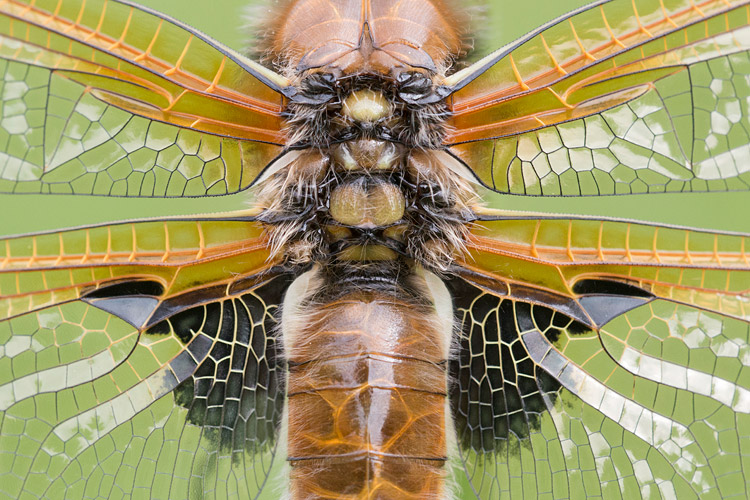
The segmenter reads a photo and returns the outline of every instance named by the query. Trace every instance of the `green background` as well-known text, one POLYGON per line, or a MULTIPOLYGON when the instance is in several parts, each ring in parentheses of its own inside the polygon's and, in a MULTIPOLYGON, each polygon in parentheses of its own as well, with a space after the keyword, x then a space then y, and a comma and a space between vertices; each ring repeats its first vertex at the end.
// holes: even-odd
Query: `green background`
MULTIPOLYGON (((98 197, 47 195, 0 195, 0 234, 13 234, 117 220, 185 214, 198 214, 240 209, 249 205, 250 197, 245 192, 221 197, 183 199, 114 199, 98 197)), ((585 214, 643 220, 723 230, 750 231, 750 219, 747 215, 750 198, 747 193, 694 193, 682 194, 607 196, 573 199, 506 196, 493 195, 505 209, 551 212, 562 214, 585 214)), ((485 9, 474 9, 475 24, 483 36, 476 55, 483 55, 492 47, 499 47, 559 15, 588 2, 580 0, 494 0, 485 9)), ((247 0, 188 1, 180 0, 148 0, 141 3, 166 13, 201 30, 233 48, 242 50, 251 36, 242 26, 246 24, 247 0)))

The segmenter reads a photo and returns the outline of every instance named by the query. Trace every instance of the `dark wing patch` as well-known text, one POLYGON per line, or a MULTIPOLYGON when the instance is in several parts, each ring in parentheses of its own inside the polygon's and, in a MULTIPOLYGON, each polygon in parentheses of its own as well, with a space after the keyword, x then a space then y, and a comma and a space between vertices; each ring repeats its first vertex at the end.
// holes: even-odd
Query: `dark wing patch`
POLYGON ((532 360, 521 337, 521 333, 534 330, 540 332, 553 343, 563 329, 581 326, 570 318, 552 309, 490 294, 458 278, 449 283, 461 328, 458 355, 451 363, 451 402, 459 443, 465 448, 481 453, 504 452, 510 441, 517 444, 528 439, 531 431, 539 429, 539 418, 561 385, 532 360))
POLYGON ((188 410, 188 421, 203 428, 205 435, 223 450, 239 453, 261 451, 272 446, 280 423, 285 395, 284 376, 285 366, 275 328, 277 321, 275 312, 292 277, 281 275, 252 290, 177 312, 147 330, 146 334, 156 335, 173 334, 187 345, 187 349, 171 362, 174 372, 186 374, 183 382, 175 389, 175 401, 188 410))

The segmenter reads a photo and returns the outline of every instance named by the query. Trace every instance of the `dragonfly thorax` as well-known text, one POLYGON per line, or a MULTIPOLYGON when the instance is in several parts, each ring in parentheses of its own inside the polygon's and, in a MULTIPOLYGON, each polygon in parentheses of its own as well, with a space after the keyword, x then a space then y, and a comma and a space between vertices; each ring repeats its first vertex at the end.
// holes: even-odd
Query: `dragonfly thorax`
POLYGON ((439 101, 428 104, 411 104, 408 99, 426 99, 434 95, 435 84, 420 71, 405 72, 396 80, 369 75, 338 82, 331 74, 315 73, 303 79, 296 98, 291 101, 287 109, 289 152, 279 161, 281 166, 259 186, 259 200, 276 252, 295 265, 315 262, 368 263, 398 260, 417 261, 429 268, 443 270, 449 266, 456 248, 460 251, 470 213, 467 204, 474 196, 471 187, 446 166, 447 154, 438 148, 444 134, 444 121, 449 116, 445 104, 439 101))

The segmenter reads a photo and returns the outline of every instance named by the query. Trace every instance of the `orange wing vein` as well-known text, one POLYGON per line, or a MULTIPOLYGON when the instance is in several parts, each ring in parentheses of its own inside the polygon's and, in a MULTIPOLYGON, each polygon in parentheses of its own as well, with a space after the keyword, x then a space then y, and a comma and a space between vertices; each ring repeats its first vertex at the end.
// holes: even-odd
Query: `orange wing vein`
MULTIPOLYGON (((568 218, 534 215, 535 219, 512 217, 476 222, 468 241, 468 254, 460 259, 462 266, 501 283, 499 289, 509 288, 505 295, 513 295, 512 288, 530 287, 547 296, 576 299, 584 295, 583 288, 588 280, 600 280, 632 286, 653 296, 746 321, 750 320, 750 235, 708 232, 675 227, 651 225, 627 221, 568 218)), ((601 321, 593 320, 589 324, 601 326, 601 321)))
POLYGON ((452 128, 445 141, 452 151, 469 165, 483 183, 499 192, 542 195, 589 195, 668 191, 745 190, 749 187, 750 138, 747 76, 750 72, 750 6, 747 1, 683 0, 668 3, 616 0, 594 4, 562 18, 449 78, 447 83, 455 85, 450 104, 453 113, 452 128))
POLYGON ((147 9, 115 0, 61 0, 30 2, 2 0, 0 4, 0 58, 4 59, 4 81, 13 89, 3 100, 4 127, 11 138, 4 154, 12 159, 0 172, 0 190, 18 192, 60 192, 137 196, 168 196, 224 194, 246 188, 264 167, 280 153, 283 142, 280 113, 286 83, 285 79, 184 25, 147 9), (180 174, 181 179, 159 178, 159 169, 180 174))
POLYGON ((9 318, 65 302, 79 299, 103 287, 126 282, 150 282, 161 289, 157 299, 165 300, 185 292, 205 287, 228 285, 243 277, 259 274, 271 267, 266 238, 259 223, 247 220, 185 219, 128 222, 0 239, 0 317, 9 318))

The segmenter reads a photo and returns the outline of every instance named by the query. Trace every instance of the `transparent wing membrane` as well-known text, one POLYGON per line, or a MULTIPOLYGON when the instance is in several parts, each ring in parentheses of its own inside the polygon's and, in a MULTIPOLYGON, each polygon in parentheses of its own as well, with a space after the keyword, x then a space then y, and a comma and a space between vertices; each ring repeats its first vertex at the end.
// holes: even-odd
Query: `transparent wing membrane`
POLYGON ((0 96, 3 118, 0 122, 0 190, 7 192, 63 193, 159 197, 217 195, 236 192, 249 186, 263 168, 281 152, 282 78, 187 27, 136 6, 112 0, 23 2, 8 0, 0 2, 0 53, 3 84, 0 96))
MULTIPOLYGON (((459 455, 451 458, 455 497, 493 500, 527 498, 745 498, 750 496, 746 442, 750 441, 750 235, 612 219, 484 209, 480 198, 467 226, 466 251, 442 277, 451 293, 457 325, 449 367, 449 402, 459 455)), ((281 498, 288 488, 283 422, 286 365, 280 343, 279 306, 294 276, 270 256, 269 240, 255 210, 232 213, 129 221, 0 238, 0 496, 11 498, 281 498)), ((440 89, 451 112, 443 145, 486 186, 499 193, 539 196, 587 196, 642 193, 750 190, 750 0, 602 0, 554 21, 447 78, 440 89)), ((246 190, 284 151, 285 96, 295 91, 287 80, 178 21, 123 0, 0 0, 0 192, 161 198, 223 195, 246 190)))
POLYGON ((105 496, 141 488, 165 492, 166 498, 186 497, 197 492, 256 497, 274 469, 275 433, 279 426, 284 394, 281 363, 274 334, 275 310, 289 279, 270 272, 265 240, 259 227, 249 220, 184 219, 125 223, 4 239, 0 277, 3 308, 0 332, 2 375, 0 382, 1 433, 5 458, 1 460, 2 492, 10 497, 81 495, 93 488, 105 496))
POLYGON ((747 98, 750 93, 750 32, 747 2, 727 2, 718 0, 665 2, 618 0, 602 3, 572 14, 515 46, 476 64, 476 71, 457 84, 458 89, 453 95, 453 129, 445 140, 486 186, 503 193, 558 196, 578 196, 662 192, 747 190, 750 185, 750 110, 747 98))
POLYGON ((0 323, 4 344, 4 379, 0 389, 3 416, 2 429, 5 457, 2 461, 3 493, 16 499, 27 495, 51 497, 83 496, 92 488, 107 497, 118 491, 142 490, 163 492, 166 498, 185 498, 197 491, 203 494, 257 496, 273 469, 276 443, 274 433, 278 427, 284 391, 280 381, 277 351, 272 333, 274 311, 282 286, 264 281, 240 294, 188 310, 142 333, 117 318, 82 302, 63 304, 0 323))
MULTIPOLYGON (((170 220, 133 222, 0 239, 0 317, 8 318, 90 295, 101 287, 124 283, 151 283, 161 290, 156 295, 162 298, 178 294, 201 283, 216 285, 234 280, 239 275, 251 275, 269 267, 266 239, 259 224, 248 220, 175 219, 170 220)), ((119 294, 137 295, 141 290, 119 294)))
POLYGON ((530 218, 505 218, 477 222, 469 242, 471 256, 462 265, 473 270, 468 283, 454 288, 462 333, 460 354, 453 368, 455 382, 452 398, 463 467, 472 493, 481 498, 531 498, 545 494, 557 497, 651 498, 722 498, 747 495, 746 468, 739 443, 748 436, 745 423, 750 412, 750 380, 746 353, 750 339, 750 263, 746 249, 748 235, 714 233, 609 220, 530 218))

